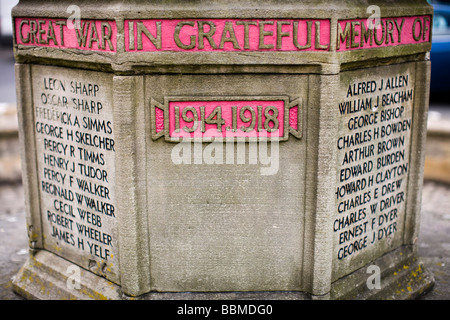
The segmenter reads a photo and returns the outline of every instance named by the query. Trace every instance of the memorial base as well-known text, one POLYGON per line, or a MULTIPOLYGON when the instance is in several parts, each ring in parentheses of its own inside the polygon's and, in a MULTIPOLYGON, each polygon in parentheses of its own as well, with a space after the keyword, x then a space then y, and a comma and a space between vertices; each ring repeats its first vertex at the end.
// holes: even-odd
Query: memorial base
POLYGON ((138 297, 130 297, 122 293, 120 286, 79 267, 79 274, 73 272, 73 264, 62 258, 45 250, 41 250, 30 256, 13 281, 13 287, 16 293, 28 299, 56 300, 77 299, 86 300, 90 299, 99 300, 109 299, 114 300, 132 299, 155 300, 228 300, 277 300, 342 299, 349 300, 353 299, 362 300, 370 299, 389 300, 398 300, 415 299, 431 290, 434 284, 434 277, 417 258, 410 247, 402 247, 375 260, 371 265, 378 266, 382 271, 380 277, 380 288, 368 288, 376 282, 368 279, 372 274, 367 272, 369 265, 362 268, 333 283, 331 293, 324 296, 312 296, 303 292, 195 292, 168 292, 164 293, 156 292, 148 293, 138 297), (75 279, 80 279, 79 287, 76 286, 75 279))

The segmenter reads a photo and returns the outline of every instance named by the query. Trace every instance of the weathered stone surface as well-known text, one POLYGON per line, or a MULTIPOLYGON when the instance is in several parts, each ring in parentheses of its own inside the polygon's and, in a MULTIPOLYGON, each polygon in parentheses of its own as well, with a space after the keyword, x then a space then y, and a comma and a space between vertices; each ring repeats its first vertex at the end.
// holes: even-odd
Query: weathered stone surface
MULTIPOLYGON (((178 144, 168 143, 161 139, 147 142, 147 182, 149 198, 148 225, 150 235, 151 271, 155 290, 164 291, 241 291, 298 290, 302 287, 300 273, 303 254, 303 232, 305 181, 306 144, 291 136, 288 141, 267 143, 262 141, 250 143, 232 142, 225 143, 215 142, 207 144, 184 142, 178 144)), ((185 75, 182 79, 175 75, 145 77, 146 100, 163 101, 165 96, 190 96, 193 101, 199 96, 215 101, 227 95, 240 97, 255 96, 269 100, 283 92, 291 101, 301 96, 304 101, 308 99, 307 89, 308 77, 301 75, 218 75, 213 78, 208 75, 185 75), (252 83, 246 87, 243 83, 252 83)), ((150 116, 146 122, 154 123, 150 116)))
POLYGON ((391 291, 395 279, 388 276, 380 293, 365 292, 364 267, 377 262, 386 274, 403 264, 423 273, 422 282, 414 282, 409 273, 402 272, 401 279, 417 293, 429 288, 434 280, 416 260, 415 244, 418 236, 430 65, 427 56, 431 43, 431 9, 424 1, 402 2, 379 1, 380 17, 370 30, 366 4, 354 1, 324 3, 263 1, 255 18, 254 1, 211 2, 211 6, 174 1, 164 5, 138 1, 130 8, 120 1, 94 6, 82 2, 80 29, 71 29, 58 12, 69 4, 62 2, 46 7, 34 1, 22 1, 14 11, 15 41, 19 117, 30 248, 33 253, 15 284, 19 291, 38 297, 36 285, 25 279, 36 276, 44 283, 58 282, 64 295, 65 268, 79 265, 93 282, 78 298, 101 295, 106 278, 115 289, 104 296, 121 299, 122 294, 152 298, 152 292, 247 292, 274 291, 299 292, 319 298, 351 298, 354 292, 349 283, 362 290, 355 297, 406 297, 391 291))

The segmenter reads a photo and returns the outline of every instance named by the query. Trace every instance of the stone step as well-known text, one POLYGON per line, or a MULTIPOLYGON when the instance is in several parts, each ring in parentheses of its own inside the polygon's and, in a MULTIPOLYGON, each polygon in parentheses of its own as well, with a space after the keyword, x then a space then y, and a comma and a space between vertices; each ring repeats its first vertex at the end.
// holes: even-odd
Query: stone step
POLYGON ((434 109, 430 108, 428 119, 427 139, 426 148, 426 154, 424 172, 424 179, 433 180, 446 183, 450 183, 450 116, 447 116, 450 110, 442 109, 444 108, 434 109))

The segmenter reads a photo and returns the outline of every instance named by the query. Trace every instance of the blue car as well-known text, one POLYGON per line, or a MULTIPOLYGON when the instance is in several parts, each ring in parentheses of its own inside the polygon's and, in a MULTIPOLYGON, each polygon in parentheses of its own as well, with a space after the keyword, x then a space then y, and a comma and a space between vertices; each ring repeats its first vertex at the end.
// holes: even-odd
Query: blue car
POLYGON ((434 8, 433 30, 432 47, 430 55, 431 61, 431 84, 430 89, 432 94, 438 94, 446 92, 450 92, 450 83, 449 79, 450 67, 450 1, 430 1, 434 8))

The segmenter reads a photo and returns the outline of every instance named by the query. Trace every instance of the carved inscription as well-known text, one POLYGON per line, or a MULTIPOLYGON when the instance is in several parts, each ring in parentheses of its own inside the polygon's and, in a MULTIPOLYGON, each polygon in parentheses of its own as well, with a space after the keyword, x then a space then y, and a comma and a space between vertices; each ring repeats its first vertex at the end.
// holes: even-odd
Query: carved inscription
POLYGON ((431 15, 420 16, 394 17, 375 19, 366 18, 342 20, 337 21, 337 25, 333 28, 329 19, 312 19, 306 18, 288 19, 128 19, 123 21, 123 28, 118 28, 115 21, 99 20, 81 20, 78 26, 69 27, 67 20, 35 17, 29 18, 16 17, 14 21, 16 44, 28 46, 39 46, 66 49, 76 49, 106 52, 117 52, 118 39, 123 39, 124 51, 131 52, 182 51, 187 52, 218 51, 292 51, 304 51, 327 52, 331 50, 342 51, 415 44, 431 41, 431 15))
POLYGON ((340 136, 336 138, 336 147, 338 151, 337 164, 337 181, 335 193, 336 209, 333 225, 335 242, 334 259, 343 262, 359 257, 362 253, 374 250, 384 251, 393 249, 401 240, 405 209, 410 151, 410 138, 412 126, 412 113, 414 93, 414 69, 404 67, 380 68, 377 73, 347 72, 342 77, 341 91, 343 95, 336 108, 336 113, 341 119, 340 136))
POLYGON ((70 70, 62 68, 34 66, 32 70, 33 78, 33 100, 38 167, 39 187, 41 195, 41 211, 44 235, 44 244, 45 248, 95 271, 114 279, 117 266, 116 236, 115 231, 116 215, 114 203, 114 160, 115 144, 112 120, 111 93, 112 80, 107 75, 91 72, 70 70))

